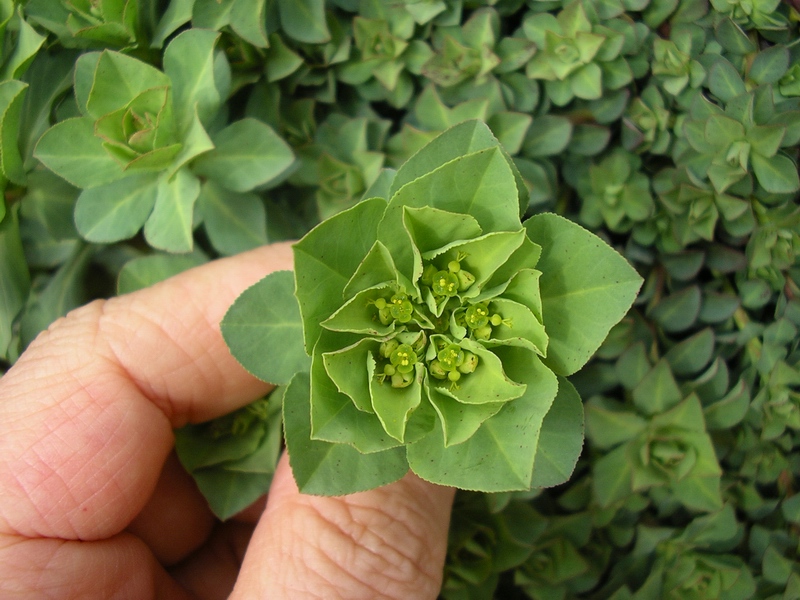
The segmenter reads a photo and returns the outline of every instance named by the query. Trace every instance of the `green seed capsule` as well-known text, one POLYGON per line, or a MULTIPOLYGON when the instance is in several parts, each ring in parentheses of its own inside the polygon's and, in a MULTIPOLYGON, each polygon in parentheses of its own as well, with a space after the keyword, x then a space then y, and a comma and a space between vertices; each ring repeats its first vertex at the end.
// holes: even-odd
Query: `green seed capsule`
POLYGON ((427 264, 424 268, 420 280, 421 283, 430 287, 433 285, 434 277, 439 270, 432 264, 427 264))
POLYGON ((388 306, 384 308, 379 310, 378 314, 380 322, 384 325, 388 325, 392 323, 394 319, 392 318, 391 310, 388 306))
POLYGON ((486 326, 475 329, 473 331, 475 338, 481 340, 487 340, 491 338, 492 333, 492 329, 490 325, 486 325, 486 326))
POLYGON ((465 352, 464 357, 462 364, 458 367, 458 371, 465 374, 473 373, 476 369, 478 365, 479 361, 478 357, 473 353, 469 352, 465 352))
POLYGON ((442 365, 438 359, 435 359, 429 363, 428 370, 430 374, 434 377, 438 379, 445 379, 447 376, 447 372, 442 366, 442 365))
POLYGON ((414 377, 412 373, 397 373, 391 376, 391 383, 392 387, 397 388, 403 388, 407 387, 413 383, 414 377))
POLYGON ((456 273, 457 277, 459 281, 459 291, 464 291, 471 287, 475 283, 475 279, 474 275, 467 271, 462 269, 456 273))
POLYGON ((381 356, 388 359, 391 355, 398 347, 401 344, 395 339, 391 339, 381 343, 379 350, 381 356))

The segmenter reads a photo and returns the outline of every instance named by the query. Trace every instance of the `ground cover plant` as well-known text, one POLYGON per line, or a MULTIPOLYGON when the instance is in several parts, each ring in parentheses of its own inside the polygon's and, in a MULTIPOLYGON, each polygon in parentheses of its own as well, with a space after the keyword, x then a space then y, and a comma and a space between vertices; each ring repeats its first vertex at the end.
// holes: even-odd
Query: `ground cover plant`
POLYGON ((800 418, 798 149, 800 145, 800 12, 791 0, 164 0, 4 0, 0 2, 0 184, 0 368, 7 369, 31 340, 58 317, 91 298, 129 292, 206 261, 278 240, 295 239, 296 273, 278 273, 244 293, 221 325, 233 353, 252 373, 281 385, 274 394, 222 419, 176 431, 179 456, 219 516, 229 517, 266 490, 285 435, 299 483, 313 493, 339 493, 381 485, 411 468, 427 479, 458 486, 442 598, 796 598, 800 596, 800 418), (508 431, 508 414, 533 406, 520 454, 507 461, 486 431, 508 431), (617 302, 562 306, 556 289, 592 291, 592 278, 612 274, 617 302), (320 263, 334 231, 357 221, 366 234, 334 264, 320 263), (252 357, 254 329, 291 347, 284 362, 266 364, 252 357), (316 295, 307 284, 316 269, 348 272, 326 279, 335 293, 316 295), (332 455, 364 465, 351 480, 343 479, 325 458, 332 455), (477 455, 498 461, 492 471, 464 468, 477 455), (607 313, 566 327, 596 304, 607 313), (354 360, 362 369, 358 378, 345 377, 354 360), (441 469, 426 470, 423 459, 433 457, 441 469))

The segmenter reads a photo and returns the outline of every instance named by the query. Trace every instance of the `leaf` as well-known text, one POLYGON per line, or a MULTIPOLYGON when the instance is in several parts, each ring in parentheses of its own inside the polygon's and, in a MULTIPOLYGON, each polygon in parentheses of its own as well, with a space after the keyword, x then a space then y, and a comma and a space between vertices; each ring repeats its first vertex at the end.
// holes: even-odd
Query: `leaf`
POLYGON ((747 91, 744 82, 735 67, 726 59, 720 57, 711 68, 708 78, 708 83, 710 91, 723 102, 727 102, 747 91))
POLYGON ((526 114, 515 112, 508 112, 504 111, 493 114, 489 119, 487 123, 505 150, 510 154, 514 155, 518 154, 520 150, 527 131, 533 120, 531 116, 526 114))
POLYGON ((748 73, 749 77, 761 85, 774 83, 781 79, 785 74, 789 67, 790 59, 789 49, 781 45, 776 45, 767 48, 758 53, 753 60, 748 73))
POLYGON ((232 255, 252 249, 267 243, 267 216, 263 201, 254 194, 245 194, 230 191, 218 185, 212 180, 208 180, 203 184, 198 201, 198 207, 202 215, 205 229, 211 243, 221 255, 232 255))
POLYGON ((170 178, 174 176, 177 172, 195 158, 213 149, 214 145, 208 135, 201 122, 196 110, 195 110, 182 138, 182 147, 171 163, 166 171, 165 175, 170 178))
POLYGON ((94 121, 87 117, 78 117, 59 122, 43 134, 36 146, 34 156, 50 169, 76 187, 85 189, 95 187, 122 178, 125 174, 120 164, 111 157, 103 147, 101 139, 94 136, 94 121))
POLYGON ((235 0, 231 12, 231 28, 243 39, 254 46, 260 48, 267 48, 269 45, 265 25, 266 21, 265 16, 266 0, 235 0))
POLYGON ((197 29, 190 29, 183 32, 173 39, 163 53, 164 72, 172 83, 174 113, 180 130, 186 130, 196 110, 202 124, 207 126, 219 109, 225 98, 216 85, 214 69, 214 48, 219 37, 219 32, 197 29))
POLYGON ((290 37, 298 41, 311 44, 321 44, 331 41, 331 35, 326 20, 324 0, 278 0, 277 4, 283 31, 290 37))
POLYGON ((117 279, 117 294, 120 295, 146 288, 165 280, 184 271, 207 262, 207 258, 198 252, 183 255, 161 254, 156 254, 135 258, 126 262, 120 270, 117 279))
POLYGON ((416 207, 429 206, 441 210, 472 215, 484 231, 516 231, 520 226, 516 202, 498 202, 498 198, 517 198, 517 188, 508 162, 498 149, 492 148, 471 154, 448 163, 404 186, 393 195, 378 229, 378 239, 384 243, 390 251, 400 273, 411 279, 413 271, 413 255, 402 225, 404 207, 416 207))
POLYGON ((451 388, 449 382, 430 380, 430 387, 435 388, 441 393, 452 397, 462 403, 468 405, 510 401, 523 395, 525 391, 525 385, 511 379, 504 370, 504 366, 496 354, 486 349, 482 345, 466 338, 460 344, 462 348, 472 352, 478 356, 479 363, 474 376, 462 377, 457 388, 451 388))
POLYGON ((12 326, 17 316, 24 305, 30 288, 30 276, 28 267, 26 263, 19 231, 18 208, 13 207, 0 222, 0 359, 8 360, 11 355, 17 354, 9 348, 12 338, 12 326))
POLYGON ((569 82, 572 92, 576 97, 587 100, 599 99, 602 95, 603 88, 602 83, 602 71, 599 65, 592 62, 581 67, 569 77, 569 82))
POLYGON ((607 127, 590 124, 580 124, 575 127, 568 146, 569 151, 582 156, 593 156, 599 154, 602 150, 606 148, 611 137, 611 130, 607 127))
POLYGON ((27 191, 20 210, 21 221, 20 233, 24 240, 25 257, 29 267, 36 268, 54 269, 66 261, 80 242, 80 237, 74 225, 74 209, 79 190, 75 188, 49 170, 41 168, 29 173, 27 191))
POLYGON ((268 492, 273 476, 260 473, 237 472, 220 469, 203 469, 191 473, 198 487, 208 502, 211 509, 217 517, 222 520, 228 519, 246 508, 260 497, 268 492))
POLYGON ((386 207, 386 201, 380 198, 365 200, 325 221, 313 229, 293 247, 295 267, 297 274, 297 296, 304 325, 304 337, 306 352, 310 355, 322 329, 320 324, 342 305, 342 291, 376 240, 378 223, 386 207), (348 232, 351 243, 341 244, 341 232, 348 232))
POLYGON ((0 71, 0 80, 7 80, 20 78, 27 69, 47 37, 39 34, 23 17, 22 7, 18 6, 16 10, 16 20, 18 29, 14 43, 4 52, 2 69, 0 71))
POLYGON ((24 98, 23 106, 20 117, 20 146, 23 162, 31 166, 34 146, 44 132, 49 128, 52 108, 57 99, 73 85, 74 69, 80 60, 76 62, 71 54, 53 54, 39 54, 24 77, 30 87, 24 98))
POLYGON ((715 28, 716 39, 725 49, 735 54, 742 55, 749 54, 757 51, 757 47, 754 43, 739 26, 726 16, 720 19, 715 28))
POLYGON ((720 476, 712 476, 710 477, 689 477, 672 485, 671 490, 677 500, 692 510, 708 512, 716 511, 722 509, 723 503, 720 488, 720 476))
POLYGON ((704 416, 708 430, 719 430, 730 429, 739 423, 745 416, 750 406, 750 393, 744 380, 740 380, 728 393, 724 398, 708 406, 704 410, 704 416))
POLYGON ((706 328, 673 346, 664 356, 668 362, 673 373, 680 376, 688 376, 698 373, 708 365, 713 355, 715 343, 714 329, 706 328))
POLYGON ((387 434, 376 414, 360 411, 351 398, 339 392, 337 387, 326 371, 322 356, 328 352, 338 350, 340 345, 354 342, 358 338, 323 332, 312 355, 311 374, 311 439, 350 445, 363 454, 369 454, 386 450, 401 445, 398 441, 387 434))
POLYGON ((283 410, 286 444, 292 471, 300 491, 306 494, 343 495, 378 487, 400 479, 409 470, 402 448, 394 448, 380 452, 364 455, 347 444, 337 444, 311 439, 309 392, 310 383, 308 373, 298 373, 291 381, 284 395, 283 410))
POLYGON ((244 458, 256 450, 265 436, 266 429, 261 422, 247 428, 244 432, 235 434, 227 433, 215 437, 209 430, 209 423, 196 424, 190 424, 175 431, 175 449, 183 467, 190 473, 209 467, 213 467, 244 458))
MULTIPOLYGON (((79 56, 74 63, 74 89, 75 99, 78 109, 82 115, 88 115, 87 102, 92 89, 94 76, 98 62, 102 54, 101 52, 88 52, 79 56)), ((48 121, 50 116, 48 113, 48 121)))
POLYGON ((168 37, 183 25, 189 22, 192 17, 192 9, 196 0, 171 0, 162 15, 153 34, 150 48, 161 48, 164 42, 168 37))
POLYGON ((288 145, 266 124, 251 118, 245 118, 231 124, 212 137, 215 148, 195 161, 193 169, 196 173, 214 180, 221 185, 233 191, 245 192, 274 180, 287 170, 294 161, 294 154, 288 145))
POLYGON ((193 244, 193 208, 200 191, 200 181, 186 169, 182 169, 171 179, 162 179, 157 188, 155 204, 151 214, 145 223, 144 230, 145 239, 152 247, 171 252, 188 252, 192 250, 193 244))
POLYGON ((701 308, 702 294, 698 286, 693 285, 662 299, 650 312, 651 317, 668 332, 679 332, 690 328, 696 321, 701 308))
POLYGON ((666 359, 662 358, 632 391, 633 402, 640 411, 647 415, 660 414, 678 404, 683 396, 673 376, 666 359))
POLYGON ((631 495, 632 491, 632 463, 628 455, 628 445, 622 445, 595 461, 592 470, 592 487, 593 497, 600 507, 604 508, 631 495))
POLYGON ((595 235, 575 224, 554 214, 540 214, 530 218, 524 224, 530 239, 542 247, 542 254, 536 268, 542 272, 540 283, 545 330, 549 337, 548 353, 545 363, 559 375, 566 376, 576 372, 600 346, 611 328, 625 315, 632 304, 643 280, 624 259, 595 235))
POLYGON ((572 384, 564 378, 559 378, 557 395, 542 424, 536 456, 535 456, 531 487, 552 487, 568 481, 574 470, 583 447, 584 431, 583 405, 580 397, 572 384))
POLYGON ((195 0, 192 12, 192 28, 219 31, 230 24, 230 15, 235 0, 195 0))
POLYGON ((323 362, 326 371, 340 392, 350 397, 357 408, 363 412, 374 413, 370 389, 373 379, 375 366, 373 357, 380 347, 380 342, 374 339, 363 338, 355 344, 334 352, 329 352, 322 355, 323 362))
POLYGON ((0 82, 0 169, 6 178, 19 185, 25 185, 25 176, 18 144, 20 120, 20 114, 28 84, 19 81, 11 80, 0 82))
POLYGON ((527 385, 525 393, 520 397, 508 403, 494 416, 484 421, 478 430, 464 443, 445 448, 441 424, 438 420, 432 433, 407 446, 408 461, 413 471, 423 479, 443 485, 450 485, 465 489, 492 492, 529 489, 541 424, 556 394, 558 383, 556 378, 533 353, 523 349, 510 348, 497 349, 509 377, 527 385))
POLYGON ((413 411, 419 407, 422 394, 422 380, 424 369, 423 365, 418 363, 415 367, 415 377, 412 384, 404 388, 396 389, 384 382, 379 382, 375 376, 374 369, 374 359, 372 359, 367 374, 372 407, 384 430, 397 441, 405 443, 407 423, 413 411))
POLYGON ((621 404, 601 397, 594 397, 586 404, 586 424, 587 436, 593 446, 605 450, 632 439, 645 429, 647 421, 632 411, 625 410, 621 404))
POLYGON ((21 329, 20 334, 23 348, 27 346, 39 333, 45 329, 58 318, 64 316, 71 310, 81 305, 87 300, 84 279, 95 248, 88 245, 78 245, 70 257, 55 273, 49 280, 44 287, 32 295, 22 314, 20 323, 21 329))
POLYGON ((85 190, 79 195, 75 210, 75 224, 82 237, 88 241, 99 243, 108 243, 115 242, 133 237, 144 224, 151 213, 155 204, 157 182, 152 174, 137 174, 100 186, 85 190))
MULTIPOLYGON (((428 173, 450 161, 463 156, 491 148, 499 147, 499 143, 485 123, 475 120, 470 120, 452 127, 433 140, 405 162, 398 171, 392 183, 390 190, 391 195, 395 194, 402 186, 428 173)), ((502 152, 514 174, 519 194, 520 212, 524 211, 528 201, 524 182, 514 166, 510 158, 502 152)))
POLYGON ((281 385, 288 383, 296 373, 310 369, 310 361, 302 346, 302 324, 299 308, 294 295, 294 277, 291 271, 279 271, 269 275, 243 292, 229 309, 221 323, 222 335, 232 354, 246 370, 262 380, 281 385))
POLYGON ((662 263, 668 272, 669 276, 681 281, 689 281, 695 279, 700 270, 703 266, 705 258, 705 252, 687 250, 679 253, 671 254, 665 254, 660 257, 662 263))
POLYGON ((95 119, 124 107, 135 98, 146 90, 159 87, 168 87, 170 83, 169 79, 164 73, 141 61, 120 53, 106 50, 99 55, 94 69, 91 88, 86 99, 86 109, 88 114, 95 119))
POLYGON ((487 419, 492 417, 503 408, 504 402, 475 404, 469 406, 465 405, 438 388, 433 387, 427 389, 428 397, 441 423, 445 448, 460 444, 468 440, 487 419))
POLYGON ((554 115, 544 115, 534 119, 529 129, 523 144, 523 151, 526 156, 533 157, 542 157, 556 155, 562 152, 568 145, 572 136, 573 128, 571 121, 565 117, 554 115))
POLYGON ((760 185, 768 192, 777 194, 792 193, 800 189, 800 180, 797 167, 789 157, 779 153, 769 159, 754 153, 751 156, 753 170, 760 185))
POLYGON ((721 323, 732 317, 740 305, 740 301, 738 297, 732 293, 719 293, 711 291, 705 291, 700 312, 698 316, 699 321, 710 324, 721 323))
POLYGON ((647 355, 647 351, 643 342, 640 341, 627 348, 620 356, 615 365, 615 371, 619 382, 628 390, 635 388, 644 377, 651 369, 652 365, 647 355))

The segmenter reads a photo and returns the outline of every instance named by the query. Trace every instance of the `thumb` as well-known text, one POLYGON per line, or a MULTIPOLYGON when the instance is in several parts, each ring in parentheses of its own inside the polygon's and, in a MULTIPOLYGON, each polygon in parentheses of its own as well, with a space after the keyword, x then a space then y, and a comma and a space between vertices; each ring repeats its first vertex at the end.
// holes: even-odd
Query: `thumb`
POLYGON ((273 479, 266 509, 251 539, 231 600, 248 600, 256 598, 284 599, 345 598, 349 600, 400 599, 435 599, 440 591, 454 489, 442 487, 423 481, 411 473, 395 483, 373 490, 341 497, 321 497, 301 494, 295 483, 285 453, 273 479))

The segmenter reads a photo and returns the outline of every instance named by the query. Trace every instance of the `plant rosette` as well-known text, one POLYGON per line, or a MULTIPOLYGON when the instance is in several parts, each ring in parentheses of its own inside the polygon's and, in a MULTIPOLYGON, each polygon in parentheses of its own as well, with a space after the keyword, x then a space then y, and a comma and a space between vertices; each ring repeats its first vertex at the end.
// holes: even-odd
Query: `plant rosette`
POLYGON ((583 409, 578 394, 565 377, 580 369, 631 306, 642 280, 625 259, 590 232, 559 216, 541 213, 521 223, 522 206, 527 205, 527 192, 511 160, 483 122, 469 121, 449 129, 408 160, 395 174, 386 173, 361 202, 321 223, 294 246, 295 272, 274 273, 241 294, 222 322, 222 332, 234 356, 255 375, 273 383, 286 384, 283 413, 287 446, 298 487, 308 493, 344 494, 396 481, 410 468, 422 478, 440 484, 485 491, 520 490, 563 483, 570 476, 583 443, 583 409))

